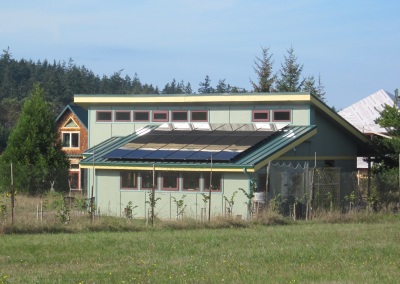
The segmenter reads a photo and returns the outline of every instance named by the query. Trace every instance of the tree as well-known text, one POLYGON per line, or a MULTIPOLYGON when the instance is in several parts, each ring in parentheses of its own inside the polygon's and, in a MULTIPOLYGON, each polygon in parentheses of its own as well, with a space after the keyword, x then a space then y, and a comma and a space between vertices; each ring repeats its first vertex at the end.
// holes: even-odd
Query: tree
POLYGON ((273 65, 272 54, 269 54, 269 48, 260 47, 262 48, 262 58, 257 57, 254 61, 255 66, 253 68, 256 74, 257 74, 257 78, 258 82, 253 82, 251 79, 250 82, 254 88, 254 92, 273 92, 273 85, 276 79, 276 75, 272 73, 273 65))
POLYGON ((397 181, 400 150, 400 110, 398 107, 398 90, 396 90, 395 94, 394 105, 385 105, 380 114, 380 117, 375 120, 381 127, 385 128, 391 139, 383 138, 384 139, 378 138, 374 140, 374 149, 376 154, 374 160, 374 165, 373 169, 374 173, 378 174, 376 190, 376 194, 379 199, 379 201, 387 206, 392 202, 399 202, 400 194, 398 188, 398 179, 397 181))
POLYGON ((50 189, 50 183, 54 181, 56 190, 60 191, 64 191, 68 190, 68 173, 69 163, 64 152, 61 149, 61 144, 58 135, 54 117, 52 116, 50 107, 43 97, 44 90, 37 84, 35 84, 31 94, 23 106, 22 111, 16 126, 11 133, 5 150, 0 160, 2 169, 1 173, 1 180, 3 189, 10 185, 10 171, 6 170, 12 162, 14 167, 14 184, 19 191, 35 194, 42 193, 50 189))
POLYGON ((300 92, 302 89, 304 83, 304 79, 300 81, 300 77, 304 66, 297 63, 297 58, 295 55, 293 47, 292 47, 287 51, 289 56, 285 56, 285 62, 281 65, 281 69, 279 70, 279 74, 278 78, 276 82, 276 90, 279 92, 300 92))
POLYGON ((318 83, 317 87, 316 85, 315 79, 313 75, 311 75, 304 79, 304 81, 302 91, 304 92, 308 92, 312 95, 320 99, 325 102, 325 96, 324 87, 321 82, 320 75, 319 75, 318 79, 318 83))
POLYGON ((230 93, 231 89, 230 85, 225 83, 225 79, 221 80, 220 79, 216 87, 216 93, 230 93))
POLYGON ((204 82, 200 82, 199 84, 200 88, 198 90, 199 93, 213 93, 214 91, 210 83, 211 81, 208 75, 206 75, 204 82))

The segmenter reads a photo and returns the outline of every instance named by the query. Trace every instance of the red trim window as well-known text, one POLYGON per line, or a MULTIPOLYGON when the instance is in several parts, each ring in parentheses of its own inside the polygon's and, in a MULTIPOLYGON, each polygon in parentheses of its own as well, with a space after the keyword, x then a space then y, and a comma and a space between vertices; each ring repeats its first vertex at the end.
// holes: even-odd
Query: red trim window
POLYGON ((168 111, 153 111, 152 116, 153 114, 152 118, 153 116, 153 122, 168 122, 169 120, 168 111))
POLYGON ((96 111, 96 122, 111 122, 112 120, 112 111, 96 111))
POLYGON ((120 174, 120 188, 126 190, 134 190, 138 189, 137 187, 137 183, 138 173, 135 171, 121 171, 120 174))
MULTIPOLYGON (((212 175, 211 186, 212 191, 217 192, 223 191, 222 190, 222 173, 217 172, 213 172, 212 175)), ((208 191, 210 186, 210 173, 205 173, 203 174, 204 182, 204 191, 208 191)))
POLYGON ((172 111, 171 114, 171 120, 174 122, 187 122, 188 120, 188 111, 172 111))
POLYGON ((267 110, 253 110, 252 115, 252 122, 269 122, 270 120, 270 112, 267 110))
POLYGON ((142 122, 146 122, 150 121, 150 111, 134 111, 133 114, 133 120, 136 121, 142 122))
MULTIPOLYGON (((153 186, 153 172, 151 171, 142 171, 140 172, 141 184, 141 189, 146 190, 151 190, 153 186)), ((155 184, 155 188, 157 188, 157 176, 155 176, 154 179, 155 184)))
POLYGON ((274 122, 290 122, 291 120, 291 111, 289 110, 273 110, 272 117, 274 122))
POLYGON ((191 111, 191 121, 194 122, 207 122, 208 120, 208 111, 191 111))
POLYGON ((80 188, 80 173, 79 171, 75 172, 76 171, 70 171, 69 176, 69 186, 71 190, 79 190, 80 188))
POLYGON ((200 189, 200 172, 184 172, 182 173, 183 185, 183 190, 188 191, 199 191, 200 189))
POLYGON ((115 111, 114 114, 114 121, 117 122, 130 122, 131 120, 131 111, 115 111))
POLYGON ((162 174, 162 190, 177 191, 179 188, 179 176, 178 172, 165 172, 163 173, 162 174))

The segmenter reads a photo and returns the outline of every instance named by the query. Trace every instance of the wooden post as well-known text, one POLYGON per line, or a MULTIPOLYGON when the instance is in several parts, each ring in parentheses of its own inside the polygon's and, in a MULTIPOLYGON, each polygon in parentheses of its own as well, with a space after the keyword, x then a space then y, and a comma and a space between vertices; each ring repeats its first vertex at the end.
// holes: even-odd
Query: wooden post
POLYGON ((209 198, 208 202, 209 201, 208 220, 210 223, 211 219, 211 198, 212 182, 212 165, 213 167, 212 160, 212 154, 211 156, 211 162, 210 177, 209 194, 209 198))
POLYGON ((152 224, 153 228, 155 224, 155 214, 154 210, 155 204, 154 205, 155 201, 155 166, 153 163, 153 180, 152 191, 151 204, 151 214, 152 224))
POLYGON ((11 215, 12 225, 14 225, 14 211, 15 199, 15 195, 13 179, 13 165, 11 162, 11 215))

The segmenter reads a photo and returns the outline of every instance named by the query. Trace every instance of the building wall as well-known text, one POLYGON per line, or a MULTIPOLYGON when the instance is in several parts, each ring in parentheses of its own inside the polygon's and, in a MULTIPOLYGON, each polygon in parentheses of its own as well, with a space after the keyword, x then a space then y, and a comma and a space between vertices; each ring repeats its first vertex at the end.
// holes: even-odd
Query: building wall
MULTIPOLYGON (((116 170, 96 170, 95 175, 94 195, 96 198, 96 204, 102 214, 117 216, 124 216, 124 208, 132 201, 132 207, 138 206, 132 211, 135 218, 144 218, 150 214, 151 206, 145 202, 149 200, 150 190, 132 190, 120 189, 120 171, 116 170)), ((234 199, 233 216, 239 215, 243 218, 247 218, 247 198, 239 188, 243 188, 248 193, 250 184, 249 177, 243 173, 224 173, 223 178, 222 192, 212 192, 211 197, 211 217, 225 215, 225 210, 226 202, 224 197, 230 200, 233 194, 236 192, 234 199)), ((180 200, 182 197, 186 206, 184 216, 200 220, 202 217, 202 210, 206 213, 205 218, 208 219, 208 204, 204 203, 202 194, 208 195, 208 191, 201 192, 175 191, 167 191, 156 189, 155 194, 155 198, 161 198, 156 204, 156 215, 161 218, 165 218, 176 219, 176 205, 172 199, 180 200)), ((161 184, 159 177, 157 184, 161 184)))
POLYGON ((337 123, 330 120, 322 113, 312 110, 311 115, 313 118, 312 124, 317 124, 317 134, 312 138, 284 154, 279 160, 287 162, 292 162, 292 164, 308 162, 310 166, 314 166, 316 160, 316 167, 330 166, 331 161, 333 161, 333 166, 339 167, 344 171, 353 171, 356 169, 357 159, 357 145, 353 138, 337 123))

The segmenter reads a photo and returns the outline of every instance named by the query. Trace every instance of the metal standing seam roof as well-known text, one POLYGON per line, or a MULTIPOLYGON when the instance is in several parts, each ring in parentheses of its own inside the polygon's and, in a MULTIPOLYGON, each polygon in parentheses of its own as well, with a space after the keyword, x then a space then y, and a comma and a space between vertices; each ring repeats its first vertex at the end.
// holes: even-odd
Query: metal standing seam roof
MULTIPOLYGON (((212 169, 241 169, 245 168, 251 171, 256 166, 266 162, 270 158, 276 158, 283 154, 287 151, 301 143, 316 133, 316 126, 296 126, 290 125, 276 132, 242 152, 228 162, 213 162, 212 169)), ((88 168, 93 166, 97 167, 110 168, 148 167, 154 164, 158 167, 171 168, 186 168, 190 169, 199 168, 210 168, 211 161, 209 159, 201 161, 188 161, 142 160, 136 159, 117 160, 105 158, 107 154, 132 141, 136 138, 157 127, 153 125, 145 127, 139 131, 124 137, 113 137, 87 150, 84 154, 87 157, 81 161, 81 166, 88 168), (95 154, 93 158, 93 151, 95 154)))

